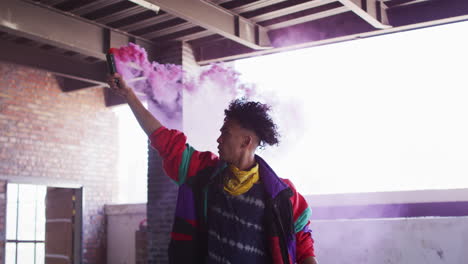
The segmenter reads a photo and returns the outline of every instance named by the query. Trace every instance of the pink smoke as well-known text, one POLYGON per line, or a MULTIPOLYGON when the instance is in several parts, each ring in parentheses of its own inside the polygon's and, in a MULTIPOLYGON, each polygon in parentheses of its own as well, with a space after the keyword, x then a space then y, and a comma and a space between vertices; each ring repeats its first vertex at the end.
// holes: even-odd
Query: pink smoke
POLYGON ((221 63, 212 65, 205 67, 199 72, 187 72, 183 70, 181 66, 172 64, 161 64, 157 62, 149 62, 146 50, 136 44, 130 43, 129 45, 116 49, 112 49, 115 58, 117 70, 123 77, 129 86, 139 95, 154 102, 165 113, 169 116, 173 116, 176 112, 181 111, 182 106, 181 97, 183 90, 192 93, 203 92, 203 87, 208 85, 217 87, 233 98, 242 97, 250 98, 256 94, 254 84, 244 83, 240 80, 240 73, 231 67, 221 63))

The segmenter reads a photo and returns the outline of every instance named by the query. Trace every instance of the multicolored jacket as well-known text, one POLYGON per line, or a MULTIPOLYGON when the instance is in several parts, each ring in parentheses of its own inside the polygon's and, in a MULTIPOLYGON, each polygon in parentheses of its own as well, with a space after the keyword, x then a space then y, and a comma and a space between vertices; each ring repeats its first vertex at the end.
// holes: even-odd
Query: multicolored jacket
MULTIPOLYGON (((226 167, 226 163, 220 160, 217 156, 210 152, 198 152, 186 143, 186 137, 182 132, 161 127, 150 136, 151 145, 159 152, 163 160, 163 165, 167 175, 179 185, 178 198, 169 251, 169 263, 204 263, 207 253, 207 228, 206 224, 208 193, 208 189, 222 170, 226 167)), ((309 219, 311 212, 304 198, 297 192, 289 180, 279 178, 263 159, 256 155, 259 166, 260 178, 267 194, 265 214, 267 218, 267 231, 269 235, 269 246, 274 264, 301 263, 306 257, 314 256, 313 241, 309 227, 309 219)))

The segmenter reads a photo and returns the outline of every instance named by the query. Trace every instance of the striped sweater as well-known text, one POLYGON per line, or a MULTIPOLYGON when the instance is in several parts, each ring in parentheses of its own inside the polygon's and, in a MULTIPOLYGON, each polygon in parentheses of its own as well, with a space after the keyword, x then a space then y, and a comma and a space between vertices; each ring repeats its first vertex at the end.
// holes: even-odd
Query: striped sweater
POLYGON ((208 220, 207 224, 208 234, 208 259, 207 264, 224 264, 228 263, 259 264, 267 264, 271 263, 269 256, 268 243, 265 232, 265 192, 263 186, 259 183, 254 185, 250 190, 243 194, 235 196, 230 194, 224 190, 222 182, 215 184, 209 189, 208 214, 208 220))

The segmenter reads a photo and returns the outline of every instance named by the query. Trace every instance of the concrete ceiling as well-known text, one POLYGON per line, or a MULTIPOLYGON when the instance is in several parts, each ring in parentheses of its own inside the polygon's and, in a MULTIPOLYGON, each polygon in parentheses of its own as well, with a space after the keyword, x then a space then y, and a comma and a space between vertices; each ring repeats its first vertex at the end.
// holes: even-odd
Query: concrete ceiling
POLYGON ((200 64, 218 61, 223 61, 348 40, 460 21, 468 20, 468 1, 464 0, 0 0, 0 60, 15 62, 45 69, 65 78, 71 90, 103 84, 105 52, 111 47, 118 47, 131 41, 147 49, 150 54, 178 42, 187 42, 192 46, 196 60, 200 64))

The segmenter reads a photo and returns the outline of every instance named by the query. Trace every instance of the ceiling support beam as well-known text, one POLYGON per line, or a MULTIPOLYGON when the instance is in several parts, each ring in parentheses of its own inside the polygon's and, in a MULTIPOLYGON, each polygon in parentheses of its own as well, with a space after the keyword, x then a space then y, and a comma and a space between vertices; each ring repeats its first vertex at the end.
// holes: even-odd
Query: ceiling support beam
POLYGON ((81 81, 75 79, 67 78, 63 78, 63 83, 60 85, 63 92, 70 92, 77 91, 83 89, 102 88, 106 86, 104 85, 100 85, 87 82, 81 81))
MULTIPOLYGON (((105 60, 105 53, 112 44, 113 39, 118 39, 117 43, 122 43, 123 38, 125 43, 135 38, 131 36, 118 32, 110 30, 104 27, 79 19, 75 17, 59 13, 53 10, 38 6, 24 1, 12 0, 0 0, 0 30, 14 35, 26 38, 96 58, 105 60)), ((148 42, 147 45, 152 45, 152 42, 148 42)))
POLYGON ((139 2, 142 5, 149 3, 159 6, 162 10, 202 27, 214 33, 216 33, 250 48, 259 50, 271 48, 271 44, 266 29, 221 7, 204 1, 194 0, 131 0, 135 3, 139 2))
POLYGON ((41 69, 48 71, 59 76, 73 79, 98 85, 105 85, 105 78, 107 73, 107 69, 105 63, 86 63, 86 62, 71 58, 67 58, 64 56, 56 53, 43 50, 39 48, 23 45, 16 44, 9 41, 0 40, 0 50, 8 52, 0 52, 0 60, 41 69))
POLYGON ((280 51, 288 50, 288 47, 291 47, 306 43, 314 43, 343 36, 372 31, 376 31, 373 27, 351 12, 346 12, 338 16, 328 16, 320 19, 307 22, 302 24, 298 24, 288 28, 282 28, 270 31, 270 36, 275 48, 273 49, 260 51, 248 50, 243 47, 228 44, 225 40, 215 41, 201 45, 194 44, 197 61, 200 65, 203 65, 218 61, 228 61, 242 58, 268 54, 280 51))
MULTIPOLYGON (((468 1, 464 0, 448 0, 440 1, 433 0, 429 1, 411 1, 404 5, 391 5, 391 2, 384 2, 384 4, 388 4, 387 12, 388 18, 392 25, 397 26, 407 25, 424 22, 433 21, 440 19, 448 19, 459 16, 464 16, 468 15, 468 1)), ((465 34, 464 32, 459 34, 465 34)))
POLYGON ((386 20, 385 11, 380 1, 376 0, 339 0, 343 5, 347 7, 353 12, 374 27, 378 29, 385 29, 391 27, 386 20))
POLYGON ((180 37, 173 39, 176 41, 180 41, 187 42, 192 40, 197 39, 203 38, 208 36, 213 35, 213 33, 207 30, 204 30, 202 31, 180 37))
POLYGON ((178 24, 174 26, 167 27, 163 29, 153 32, 143 35, 143 37, 148 39, 152 39, 163 36, 178 32, 184 30, 189 29, 195 27, 193 24, 187 22, 183 22, 185 23, 178 24))
POLYGON ((315 1, 311 1, 300 4, 295 5, 277 10, 266 13, 252 17, 251 16, 250 20, 256 22, 260 22, 287 15, 289 15, 300 11, 317 7, 336 2, 336 0, 313 0, 315 1))
MULTIPOLYGON (((365 32, 350 32, 342 31, 338 34, 328 38, 312 39, 304 43, 300 43, 289 46, 260 51, 244 50, 230 50, 225 48, 207 47, 212 49, 210 55, 215 52, 216 56, 208 56, 204 54, 200 47, 197 48, 197 63, 200 65, 205 65, 216 62, 225 61, 229 61, 247 58, 250 57, 259 56, 282 52, 298 49, 310 48, 311 47, 325 45, 353 40, 366 38, 418 29, 435 26, 446 24, 468 21, 468 14, 453 17, 435 20, 429 20, 424 22, 413 24, 408 23, 402 26, 387 28, 389 29, 377 30, 373 30, 365 32)), ((222 44, 217 44, 218 46, 222 46, 222 44)))
POLYGON ((343 6, 317 13, 293 19, 278 23, 271 25, 265 27, 270 30, 274 30, 295 25, 312 21, 327 17, 328 17, 344 13, 349 11, 350 10, 346 7, 343 6))
POLYGON ((288 0, 259 0, 231 9, 229 9, 233 12, 239 14, 250 11, 258 9, 271 5, 286 1, 288 0))
POLYGON ((130 32, 136 31, 143 28, 151 26, 160 23, 162 23, 175 18, 169 14, 165 13, 163 14, 159 14, 156 16, 145 19, 125 26, 119 27, 119 29, 123 31, 130 32))
POLYGON ((141 7, 137 5, 137 6, 120 11, 94 20, 98 23, 103 24, 109 24, 109 23, 117 21, 124 18, 137 15, 142 12, 143 12, 141 7))

